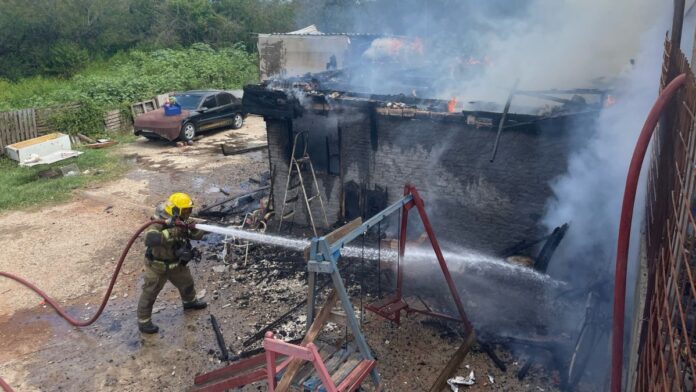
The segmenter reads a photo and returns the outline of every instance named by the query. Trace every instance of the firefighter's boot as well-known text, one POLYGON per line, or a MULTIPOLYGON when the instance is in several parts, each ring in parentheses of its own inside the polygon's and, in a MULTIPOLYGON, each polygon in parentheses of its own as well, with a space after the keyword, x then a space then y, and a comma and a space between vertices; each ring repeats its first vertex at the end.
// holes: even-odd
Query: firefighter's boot
POLYGON ((184 310, 199 310, 204 309, 208 306, 206 302, 199 299, 194 299, 193 301, 189 302, 184 302, 183 305, 184 310))
POLYGON ((142 323, 138 323, 138 327, 141 333, 150 334, 154 334, 158 332, 159 330, 158 326, 152 323, 152 321, 147 321, 149 322, 142 323))

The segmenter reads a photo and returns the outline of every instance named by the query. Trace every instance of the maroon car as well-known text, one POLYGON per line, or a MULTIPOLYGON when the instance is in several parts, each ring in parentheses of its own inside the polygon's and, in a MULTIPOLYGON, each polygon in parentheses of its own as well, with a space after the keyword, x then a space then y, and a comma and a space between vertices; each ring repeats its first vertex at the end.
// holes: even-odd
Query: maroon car
POLYGON ((229 127, 236 129, 242 127, 246 114, 242 111, 242 100, 230 92, 217 90, 196 90, 173 94, 181 108, 181 114, 166 116, 163 107, 137 116, 134 123, 134 135, 141 135, 149 139, 158 139, 163 138, 171 141, 178 140, 187 141, 191 140, 200 132, 223 127, 229 127))

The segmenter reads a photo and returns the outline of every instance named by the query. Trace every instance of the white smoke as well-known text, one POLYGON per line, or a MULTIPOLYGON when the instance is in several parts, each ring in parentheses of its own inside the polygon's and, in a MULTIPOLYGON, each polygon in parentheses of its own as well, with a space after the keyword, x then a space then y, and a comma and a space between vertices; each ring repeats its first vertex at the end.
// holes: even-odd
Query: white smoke
MULTIPOLYGON (((505 38, 491 37, 486 42, 485 54, 492 60, 481 79, 476 80, 472 94, 478 98, 487 92, 501 90, 490 88, 496 86, 509 88, 516 78, 520 78, 520 88, 533 89, 589 87, 595 85, 603 87, 607 79, 621 72, 640 51, 640 38, 644 32, 654 26, 664 6, 663 2, 656 0, 571 0, 559 1, 537 0, 529 7, 531 11, 529 17, 523 20, 509 21, 509 26, 499 25, 500 29, 507 31, 505 38)), ((498 100, 505 98, 499 95, 498 100)))
MULTIPOLYGON (((550 229, 566 222, 571 222, 571 226, 556 255, 557 261, 552 265, 551 272, 562 270, 569 273, 586 276, 586 274, 599 275, 610 272, 609 263, 614 256, 620 211, 627 171, 636 140, 648 112, 658 93, 666 17, 655 21, 652 29, 643 37, 634 67, 620 73, 615 92, 616 104, 602 111, 597 121, 596 133, 585 147, 571 155, 567 174, 555 180, 552 186, 554 197, 542 222, 550 229)), ((639 214, 644 210, 639 196, 634 210, 639 214)), ((642 183, 639 190, 644 192, 645 187, 642 183)))

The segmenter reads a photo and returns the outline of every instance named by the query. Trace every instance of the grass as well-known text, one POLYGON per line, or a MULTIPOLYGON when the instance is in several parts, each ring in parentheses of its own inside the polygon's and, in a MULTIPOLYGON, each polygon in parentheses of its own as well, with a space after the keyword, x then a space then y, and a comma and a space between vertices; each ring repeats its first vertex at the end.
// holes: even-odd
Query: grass
POLYGON ((119 155, 106 149, 83 149, 83 154, 77 157, 65 160, 49 165, 40 165, 32 167, 21 167, 16 162, 4 157, 0 157, 0 189, 4 190, 0 195, 0 211, 50 204, 70 200, 73 190, 99 182, 106 181, 116 178, 125 172, 128 168, 119 155), (54 179, 41 178, 37 173, 52 168, 56 169, 73 163, 77 164, 81 173, 75 176, 52 178, 54 179))

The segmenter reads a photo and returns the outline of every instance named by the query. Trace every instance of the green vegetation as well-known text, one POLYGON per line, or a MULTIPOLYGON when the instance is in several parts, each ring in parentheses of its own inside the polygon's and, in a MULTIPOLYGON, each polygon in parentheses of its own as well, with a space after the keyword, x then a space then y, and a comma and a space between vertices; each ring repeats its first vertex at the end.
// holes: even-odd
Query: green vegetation
POLYGON ((215 50, 206 44, 194 44, 186 49, 163 49, 147 52, 136 50, 116 55, 108 61, 95 61, 81 72, 69 79, 51 78, 40 76, 22 79, 15 83, 0 80, 0 110, 31 107, 40 107, 58 103, 71 102, 88 102, 95 106, 112 108, 149 98, 157 94, 169 91, 199 88, 219 88, 224 89, 239 88, 244 84, 256 80, 258 74, 256 56, 247 52, 239 45, 234 47, 215 50))
POLYGON ((73 190, 90 184, 115 178, 126 170, 127 166, 120 157, 106 150, 83 149, 83 154, 77 157, 47 165, 41 165, 33 167, 19 167, 16 162, 4 157, 0 157, 0 188, 6 190, 0 193, 0 211, 65 201, 69 199, 73 190), (72 163, 76 163, 81 172, 79 175, 53 178, 41 178, 38 173, 50 169, 57 169, 72 163))
POLYGON ((88 66, 88 60, 100 60, 131 49, 150 51, 157 49, 188 47, 198 42, 204 42, 215 48, 228 47, 240 41, 248 50, 253 49, 254 39, 250 33, 288 31, 294 28, 296 3, 288 0, 112 0, 64 0, 56 1, 34 0, 2 0, 0 4, 2 8, 0 15, 0 77, 10 80, 36 75, 68 77, 88 66))

